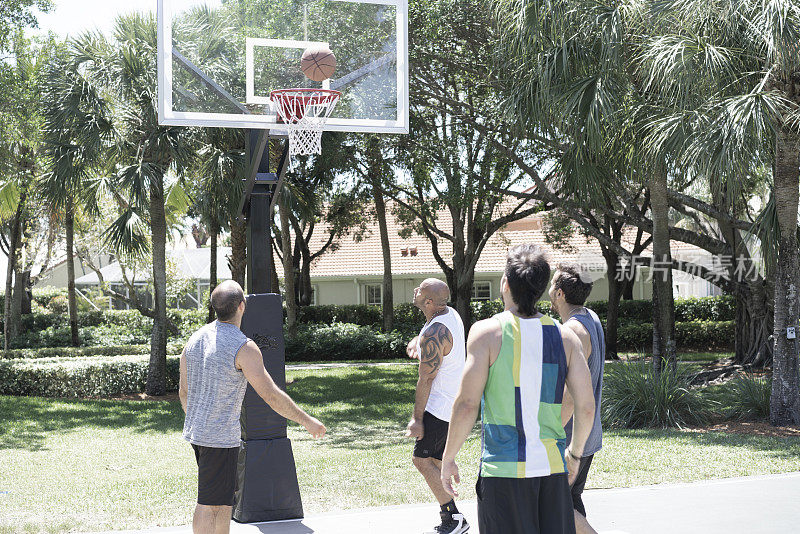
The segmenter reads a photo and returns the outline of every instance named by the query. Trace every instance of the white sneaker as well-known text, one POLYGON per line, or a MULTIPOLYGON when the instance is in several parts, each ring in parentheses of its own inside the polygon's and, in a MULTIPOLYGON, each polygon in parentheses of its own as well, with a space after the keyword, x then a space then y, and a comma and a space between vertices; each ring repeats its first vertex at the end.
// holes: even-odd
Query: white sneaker
POLYGON ((463 515, 464 514, 450 514, 443 512, 439 512, 442 519, 442 523, 434 528, 434 531, 426 533, 424 534, 462 534, 468 532, 470 527, 463 515))

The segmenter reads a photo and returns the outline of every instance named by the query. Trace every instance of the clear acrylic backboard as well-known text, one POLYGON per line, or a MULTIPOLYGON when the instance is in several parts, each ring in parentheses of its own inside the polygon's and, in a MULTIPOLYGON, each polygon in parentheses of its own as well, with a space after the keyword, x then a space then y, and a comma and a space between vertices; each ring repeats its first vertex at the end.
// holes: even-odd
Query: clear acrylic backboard
POLYGON ((158 52, 159 122, 165 125, 256 128, 280 131, 286 127, 278 122, 275 107, 269 96, 272 90, 294 88, 322 88, 340 91, 342 95, 324 129, 331 131, 408 133, 408 57, 407 0, 189 0, 158 0, 158 52), (334 52, 337 65, 333 76, 323 82, 315 82, 305 77, 299 68, 303 50, 313 45, 325 45, 334 52))

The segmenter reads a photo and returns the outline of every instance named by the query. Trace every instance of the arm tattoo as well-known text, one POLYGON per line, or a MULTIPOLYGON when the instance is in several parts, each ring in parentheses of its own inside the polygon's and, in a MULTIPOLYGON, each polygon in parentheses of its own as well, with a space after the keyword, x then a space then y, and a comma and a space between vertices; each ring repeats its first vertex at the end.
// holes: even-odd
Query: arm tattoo
POLYGON ((453 337, 448 328, 443 323, 435 323, 425 331, 420 341, 420 365, 426 365, 430 367, 429 372, 437 372, 448 347, 452 347, 453 341, 453 337))

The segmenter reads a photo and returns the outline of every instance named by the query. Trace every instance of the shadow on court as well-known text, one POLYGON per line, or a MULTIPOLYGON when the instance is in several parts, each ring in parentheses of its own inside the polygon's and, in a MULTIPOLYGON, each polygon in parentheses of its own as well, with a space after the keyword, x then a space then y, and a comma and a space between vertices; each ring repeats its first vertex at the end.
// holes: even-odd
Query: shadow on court
MULTIPOLYGON (((585 499, 590 521, 600 534, 723 534, 736 533, 763 534, 795 532, 800 521, 800 507, 796 506, 796 497, 800 492, 800 473, 793 474, 713 480, 689 484, 659 485, 620 489, 586 491, 585 499)), ((429 505, 413 505, 374 508, 342 513, 323 514, 301 520, 256 524, 231 524, 231 534, 375 534, 403 534, 430 530, 431 516, 435 514, 437 507, 429 505)), ((478 533, 475 501, 461 501, 458 506, 472 526, 470 532, 478 533)), ((149 531, 158 534, 190 534, 191 526, 183 526, 149 531)))

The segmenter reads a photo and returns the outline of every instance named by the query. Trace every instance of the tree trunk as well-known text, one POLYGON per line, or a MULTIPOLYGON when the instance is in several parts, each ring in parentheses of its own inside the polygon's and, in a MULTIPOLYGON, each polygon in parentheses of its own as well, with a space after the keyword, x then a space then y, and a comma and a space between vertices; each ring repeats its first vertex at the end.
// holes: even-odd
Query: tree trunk
POLYGON ((619 272, 625 267, 620 264, 618 255, 610 251, 604 251, 604 255, 607 265, 609 291, 606 314, 606 330, 605 334, 606 352, 605 359, 619 359, 617 346, 618 336, 619 312, 623 281, 619 279, 619 272))
POLYGON ((798 219, 798 200, 800 185, 798 151, 800 147, 798 136, 785 129, 780 129, 777 134, 774 173, 774 193, 780 234, 775 286, 773 376, 770 406, 770 423, 776 426, 800 423, 800 375, 798 367, 798 328, 800 321, 800 259, 798 255, 797 227, 798 219))
POLYGON ((18 333, 19 318, 13 316, 12 312, 13 290, 14 276, 17 270, 21 237, 21 220, 23 216, 26 197, 26 192, 22 190, 17 206, 14 218, 12 219, 11 232, 11 241, 9 245, 9 251, 7 269, 7 274, 4 298, 4 349, 9 349, 10 339, 15 337, 18 333))
POLYGON ((274 246, 269 253, 272 254, 272 260, 269 265, 269 274, 271 281, 271 291, 277 294, 280 294, 280 281, 277 273, 275 249, 274 250, 274 246))
MULTIPOLYGON (((623 300, 634 300, 633 292, 635 283, 635 278, 631 279, 627 279, 623 280, 621 292, 623 300)), ((632 276, 635 276, 635 270, 634 272, 632 276)), ((636 267, 630 267, 634 269, 636 267)))
POLYGON ((280 194, 279 203, 279 216, 281 228, 281 236, 283 255, 284 279, 284 297, 287 313, 287 326, 290 337, 295 335, 297 315, 297 304, 295 298, 295 290, 294 283, 295 277, 293 261, 293 255, 289 253, 292 249, 290 233, 291 232, 288 214, 288 208, 285 195, 280 194))
POLYGON ((14 285, 11 307, 11 317, 14 323, 14 331, 18 332, 24 309, 24 303, 27 286, 26 279, 30 280, 30 271, 24 268, 27 262, 27 244, 29 240, 28 230, 25 219, 20 220, 20 240, 17 252, 17 261, 15 262, 14 285))
POLYGON ((770 304, 770 299, 766 285, 763 280, 752 282, 737 282, 735 290, 736 304, 736 343, 734 360, 737 364, 750 367, 764 367, 772 364, 772 345, 769 339, 774 329, 773 314, 770 304))
POLYGON ((217 263, 219 225, 213 220, 209 226, 210 234, 210 263, 209 267, 210 271, 209 276, 209 298, 207 323, 209 323, 215 320, 215 312, 211 304, 210 295, 216 287, 218 282, 217 277, 217 272, 218 268, 217 263))
POLYGON ((652 267, 653 295, 653 362, 655 373, 659 374, 667 365, 673 372, 677 365, 675 330, 675 316, 669 229, 669 210, 667 174, 664 166, 660 166, 653 174, 650 180, 651 205, 653 224, 653 263, 652 267))
POLYGON ((474 280, 474 272, 467 275, 463 275, 458 278, 456 285, 456 291, 451 297, 457 311, 462 319, 466 332, 471 326, 471 315, 472 311, 471 307, 472 287, 474 280))
POLYGON ((384 332, 389 332, 393 329, 394 319, 393 292, 393 284, 391 260, 391 252, 389 240, 385 201, 380 181, 380 177, 371 173, 370 177, 372 197, 375 204, 376 215, 379 227, 383 258, 382 315, 382 328, 384 332))
POLYGON ((166 281, 166 225, 164 187, 163 175, 157 172, 150 189, 150 218, 152 242, 154 316, 151 342, 150 361, 146 385, 146 394, 153 396, 158 396, 166 394, 166 358, 167 324, 166 281))
POLYGON ((301 266, 299 278, 300 283, 299 300, 299 305, 304 306, 308 306, 312 304, 313 300, 313 287, 310 274, 311 266, 310 252, 307 247, 303 247, 301 266))
POLYGON ((231 272, 232 279, 238 283, 244 288, 245 284, 247 257, 247 238, 246 223, 243 221, 239 221, 234 218, 231 222, 231 254, 228 261, 231 272))
POLYGON ((23 272, 23 291, 21 295, 22 299, 21 304, 21 315, 28 315, 32 314, 33 293, 32 292, 32 273, 30 269, 23 272))
POLYGON ((21 319, 23 308, 23 295, 25 291, 25 271, 22 270, 21 262, 17 262, 16 269, 14 275, 14 288, 12 302, 11 314, 17 324, 16 330, 18 331, 18 325, 21 319))
POLYGON ((72 347, 80 345, 78 326, 77 303, 75 285, 74 246, 74 206, 72 194, 66 200, 65 225, 66 235, 67 274, 68 278, 68 303, 71 340, 72 347))

